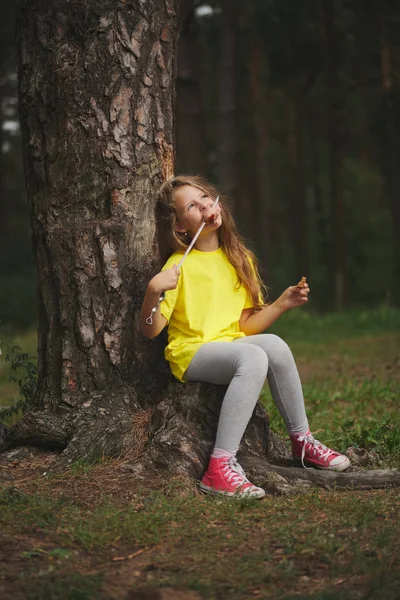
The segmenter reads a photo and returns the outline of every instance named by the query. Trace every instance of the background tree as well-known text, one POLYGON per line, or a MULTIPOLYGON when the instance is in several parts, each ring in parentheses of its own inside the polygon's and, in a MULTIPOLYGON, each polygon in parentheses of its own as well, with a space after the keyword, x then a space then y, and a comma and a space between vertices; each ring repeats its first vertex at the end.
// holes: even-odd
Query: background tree
POLYGON ((207 160, 205 123, 202 98, 202 90, 200 86, 198 30, 198 24, 195 17, 195 0, 180 0, 180 26, 179 37, 176 87, 177 91, 176 120, 176 126, 177 172, 184 173, 205 173, 207 169, 206 160, 207 160))
POLYGON ((17 83, 15 37, 15 26, 16 0, 9 3, 0 5, 1 16, 0 23, 0 326, 9 330, 15 327, 25 328, 33 324, 36 318, 35 273, 31 247, 29 222, 24 185, 21 155, 21 141, 18 122, 17 83))

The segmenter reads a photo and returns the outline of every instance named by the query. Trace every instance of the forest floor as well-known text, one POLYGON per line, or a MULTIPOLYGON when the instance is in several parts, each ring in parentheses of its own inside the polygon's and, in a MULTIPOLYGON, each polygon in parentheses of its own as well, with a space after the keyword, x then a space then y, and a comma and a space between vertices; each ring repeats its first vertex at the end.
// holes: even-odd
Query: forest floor
MULTIPOLYGON (((316 600, 400 600, 400 498, 398 489, 338 492, 316 489, 300 495, 268 496, 259 501, 233 501, 200 495, 194 480, 177 478, 166 482, 160 473, 139 484, 125 467, 124 458, 91 465, 75 463, 67 473, 48 474, 54 454, 25 448, 6 460, 0 456, 0 526, 2 534, 0 588, 1 600, 177 600, 279 598, 283 600, 309 598, 316 600)), ((280 333, 291 342, 301 375, 312 428, 323 442, 334 443, 341 451, 350 447, 369 450, 370 467, 400 468, 400 340, 398 316, 357 315, 350 321, 322 321, 282 322, 280 333)), ((282 433, 282 426, 266 390, 263 399, 269 410, 273 430, 282 433)))

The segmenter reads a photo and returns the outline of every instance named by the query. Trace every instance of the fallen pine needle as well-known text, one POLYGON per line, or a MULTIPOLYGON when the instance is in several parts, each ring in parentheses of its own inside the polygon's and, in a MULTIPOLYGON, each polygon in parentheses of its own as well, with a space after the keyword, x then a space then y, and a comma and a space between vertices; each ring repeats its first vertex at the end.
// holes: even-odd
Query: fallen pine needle
POLYGON ((123 561, 134 558, 135 557, 141 554, 147 550, 146 548, 143 548, 131 554, 124 557, 116 557, 112 558, 112 561, 123 561))

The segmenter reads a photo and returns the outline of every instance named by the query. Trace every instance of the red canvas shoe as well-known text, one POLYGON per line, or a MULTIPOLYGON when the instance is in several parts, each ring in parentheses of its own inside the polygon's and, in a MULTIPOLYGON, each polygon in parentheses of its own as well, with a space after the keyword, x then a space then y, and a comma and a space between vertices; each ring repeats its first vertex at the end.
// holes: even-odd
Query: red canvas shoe
POLYGON ((235 456, 219 458, 211 457, 208 468, 200 484, 200 489, 207 493, 218 494, 240 498, 261 498, 265 496, 265 491, 261 488, 254 486, 247 478, 242 468, 238 463, 235 456))
POLYGON ((339 471, 347 469, 350 465, 350 460, 345 456, 335 451, 330 449, 313 437, 310 431, 304 434, 291 436, 293 458, 300 460, 303 467, 306 468, 312 467, 320 469, 339 471))

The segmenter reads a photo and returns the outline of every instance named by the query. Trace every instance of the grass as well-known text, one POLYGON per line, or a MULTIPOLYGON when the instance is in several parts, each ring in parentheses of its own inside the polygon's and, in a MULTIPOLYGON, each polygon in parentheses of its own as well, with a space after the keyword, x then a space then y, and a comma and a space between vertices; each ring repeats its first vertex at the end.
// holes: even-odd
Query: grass
MULTIPOLYGON (((342 590, 355 585, 369 591, 378 579, 392 582, 400 567, 397 519, 398 507, 393 492, 366 494, 311 492, 299 498, 269 498, 264 502, 239 501, 233 502, 195 495, 183 497, 178 493, 155 492, 149 495, 136 496, 134 505, 117 508, 111 498, 103 498, 95 511, 70 499, 55 500, 45 494, 23 494, 6 488, 0 497, 0 523, 6 543, 12 544, 17 531, 19 540, 27 540, 18 548, 18 557, 26 572, 30 572, 27 582, 31 588, 43 589, 51 584, 47 575, 58 572, 70 588, 72 565, 76 565, 78 581, 89 584, 82 598, 108 598, 100 592, 101 584, 113 579, 113 568, 119 561, 126 568, 119 571, 118 577, 126 577, 138 587, 168 586, 196 590, 205 598, 241 600, 255 596, 285 598, 295 590, 302 591, 309 589, 342 590), (88 575, 99 578, 86 580, 88 575)), ((42 597, 57 598, 72 598, 70 589, 61 595, 50 587, 51 593, 42 597)), ((19 590, 24 591, 24 582, 19 581, 19 590)))
POLYGON ((269 330, 292 342, 298 342, 310 344, 321 343, 326 346, 333 342, 350 339, 355 337, 364 338, 390 333, 400 332, 400 309, 383 307, 373 310, 351 310, 344 312, 338 312, 326 314, 317 314, 304 310, 286 312, 269 330))
MULTIPOLYGON (((400 527, 398 517, 400 504, 398 490, 330 493, 318 490, 291 497, 268 496, 264 501, 228 501, 199 495, 192 481, 183 478, 168 482, 151 482, 153 489, 127 472, 118 473, 112 462, 90 465, 78 462, 73 464, 69 473, 48 476, 45 455, 6 465, 0 484, 0 527, 4 541, 1 552, 4 566, 0 579, 3 600, 109 600, 126 597, 128 591, 163 587, 186 590, 193 598, 245 600, 261 598, 332 600, 397 600, 400 586, 400 527)), ((398 412, 399 382, 400 312, 382 310, 313 318, 300 312, 277 323, 273 330, 288 341, 293 350, 301 373, 310 422, 321 440, 344 450, 350 445, 374 451, 381 466, 400 467, 400 424, 398 412)), ((266 389, 262 399, 267 405, 273 429, 282 432, 282 425, 266 389)), ((30 332, 25 339, 14 340, 25 352, 35 346, 34 335, 30 332)), ((1 363, 0 370, 3 382, 0 393, 7 389, 8 365, 1 363)))
MULTIPOLYGON (((304 396, 308 415, 312 428, 324 442, 344 452, 348 446, 374 451, 383 466, 400 467, 400 417, 398 406, 400 387, 400 311, 392 309, 381 309, 373 312, 364 311, 313 317, 307 313, 287 314, 270 330, 285 339, 291 346, 302 376, 304 396)), ((285 428, 268 389, 264 388, 262 399, 270 417, 272 430, 285 435, 285 428)))

